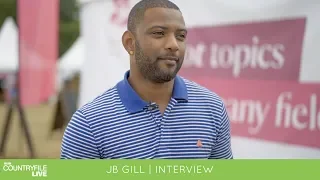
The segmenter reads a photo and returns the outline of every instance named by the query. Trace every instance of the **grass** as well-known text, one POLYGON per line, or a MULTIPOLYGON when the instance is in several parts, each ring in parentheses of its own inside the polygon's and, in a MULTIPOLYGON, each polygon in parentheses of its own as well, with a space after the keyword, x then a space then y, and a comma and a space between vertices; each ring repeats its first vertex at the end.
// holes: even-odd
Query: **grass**
MULTIPOLYGON (((25 112, 28 124, 30 129, 33 142, 36 153, 36 158, 48 159, 52 159, 59 158, 61 141, 63 131, 59 132, 55 132, 51 135, 50 129, 52 122, 54 110, 54 105, 38 105, 40 106, 26 108, 25 112)), ((29 158, 29 153, 27 148, 25 136, 21 130, 18 113, 15 109, 10 130, 9 137, 5 151, 5 155, 0 158, 29 158)), ((0 138, 2 135, 3 128, 7 111, 7 106, 4 104, 0 104, 0 138)))

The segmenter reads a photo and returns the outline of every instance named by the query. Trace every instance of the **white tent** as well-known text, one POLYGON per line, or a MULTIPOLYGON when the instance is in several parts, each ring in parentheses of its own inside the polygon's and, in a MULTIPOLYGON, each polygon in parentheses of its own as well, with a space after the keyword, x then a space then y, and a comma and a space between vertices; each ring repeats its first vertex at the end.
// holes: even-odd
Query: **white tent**
POLYGON ((79 37, 73 44, 69 49, 68 51, 63 54, 59 61, 57 65, 57 71, 58 69, 57 76, 58 74, 57 81, 57 91, 60 91, 63 86, 63 84, 65 80, 73 78, 73 77, 76 73, 80 72, 84 61, 85 55, 84 53, 85 49, 83 41, 81 37, 79 37))
POLYGON ((18 67, 18 35, 17 28, 15 24, 14 20, 12 17, 8 17, 5 21, 0 32, 0 73, 8 73, 16 71, 18 67))
POLYGON ((84 45, 83 41, 81 37, 79 37, 74 43, 70 49, 62 56, 58 64, 59 73, 61 78, 66 79, 73 75, 74 74, 80 71, 84 60, 84 45))

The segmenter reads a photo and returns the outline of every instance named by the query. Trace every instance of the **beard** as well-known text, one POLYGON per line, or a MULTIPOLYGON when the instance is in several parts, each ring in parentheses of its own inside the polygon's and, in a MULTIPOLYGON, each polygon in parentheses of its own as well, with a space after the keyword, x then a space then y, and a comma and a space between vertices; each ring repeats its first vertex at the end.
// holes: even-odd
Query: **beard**
POLYGON ((159 60, 156 59, 154 60, 146 55, 143 51, 141 47, 138 42, 135 43, 136 49, 135 58, 136 60, 136 64, 140 72, 144 78, 151 81, 151 82, 158 83, 163 83, 168 82, 174 79, 176 76, 182 65, 181 60, 181 59, 178 61, 176 65, 174 70, 166 69, 160 67, 159 60))

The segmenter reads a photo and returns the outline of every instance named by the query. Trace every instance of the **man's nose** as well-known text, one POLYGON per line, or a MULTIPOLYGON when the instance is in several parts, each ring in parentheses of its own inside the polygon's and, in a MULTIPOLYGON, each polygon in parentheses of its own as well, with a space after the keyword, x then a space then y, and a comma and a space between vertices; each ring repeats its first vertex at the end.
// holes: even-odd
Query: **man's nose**
POLYGON ((166 45, 166 49, 172 52, 175 52, 179 50, 179 46, 176 38, 175 35, 171 35, 167 37, 166 45))

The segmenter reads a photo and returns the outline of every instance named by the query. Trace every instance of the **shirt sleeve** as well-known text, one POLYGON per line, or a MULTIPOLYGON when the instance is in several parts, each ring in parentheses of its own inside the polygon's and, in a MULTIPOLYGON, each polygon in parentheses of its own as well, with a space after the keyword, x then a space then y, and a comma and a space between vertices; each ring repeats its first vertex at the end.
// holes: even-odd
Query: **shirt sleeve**
POLYGON ((86 118, 80 110, 77 110, 73 115, 70 121, 67 126, 62 139, 61 152, 60 159, 100 159, 100 154, 96 144, 96 141, 89 125, 86 119, 86 118))
POLYGON ((222 100, 221 102, 222 106, 221 107, 221 113, 219 114, 220 122, 220 127, 217 134, 217 138, 216 143, 213 150, 212 151, 210 156, 209 159, 233 159, 233 155, 231 147, 231 140, 230 123, 228 115, 224 104, 222 100))

